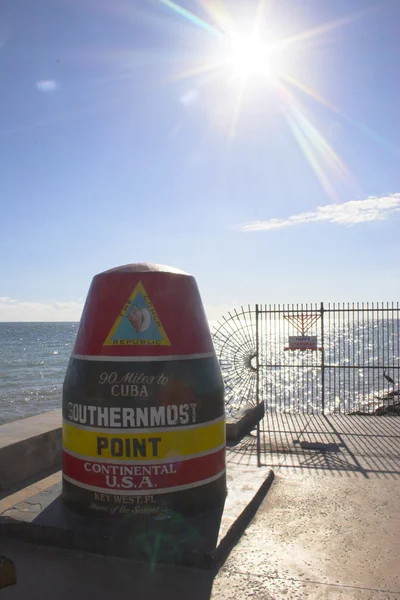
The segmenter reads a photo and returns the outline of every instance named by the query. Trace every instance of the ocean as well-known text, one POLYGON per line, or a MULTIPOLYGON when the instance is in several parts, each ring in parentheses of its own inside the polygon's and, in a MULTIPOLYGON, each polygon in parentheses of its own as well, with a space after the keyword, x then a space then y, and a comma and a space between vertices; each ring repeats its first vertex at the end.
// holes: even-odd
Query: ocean
MULTIPOLYGON (((373 411, 385 400, 392 402, 400 399, 400 318, 358 323, 353 320, 327 328, 325 344, 325 409, 329 412, 373 411), (392 378, 393 384, 388 381, 388 376, 392 378)), ((0 425, 47 411, 61 408, 63 382, 79 324, 64 321, 64 323, 0 323, 0 425)), ((275 330, 272 323, 268 337, 263 329, 259 382, 260 396, 270 410, 296 412, 320 412, 322 395, 321 356, 319 352, 293 354, 285 351, 286 336, 275 330)), ((244 328, 237 324, 226 332, 220 327, 213 339, 225 382, 225 399, 227 412, 241 408, 248 402, 254 401, 257 383, 256 371, 251 364, 255 354, 255 327, 244 328)), ((215 322, 210 322, 210 330, 214 331, 215 322)))
POLYGON ((0 424, 6 423, 38 414, 43 412, 61 408, 62 396, 62 387, 69 359, 78 328, 78 323, 0 323, 0 424))
POLYGON ((66 371, 79 324, 70 322, 58 323, 49 322, 43 323, 8 323, 0 322, 0 425, 47 411, 62 408, 62 387, 66 371))

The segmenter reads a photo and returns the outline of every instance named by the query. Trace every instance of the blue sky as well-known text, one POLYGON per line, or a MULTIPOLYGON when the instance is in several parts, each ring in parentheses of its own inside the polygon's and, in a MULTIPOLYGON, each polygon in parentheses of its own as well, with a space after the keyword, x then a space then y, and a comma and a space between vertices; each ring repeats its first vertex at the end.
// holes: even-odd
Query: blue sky
POLYGON ((400 111, 399 42, 400 3, 396 0, 292 0, 270 1, 70 0, 3 0, 0 6, 0 171, 1 232, 0 237, 0 320, 77 320, 92 277, 98 272, 125 263, 146 261, 173 265, 195 275, 211 320, 242 303, 398 300, 400 288, 400 111))

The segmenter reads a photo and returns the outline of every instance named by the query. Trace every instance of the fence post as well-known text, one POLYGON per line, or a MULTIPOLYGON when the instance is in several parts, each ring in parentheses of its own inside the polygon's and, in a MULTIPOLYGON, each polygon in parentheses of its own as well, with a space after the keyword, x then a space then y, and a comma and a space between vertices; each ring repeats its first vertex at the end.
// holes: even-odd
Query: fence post
MULTIPOLYGON (((257 303, 255 307, 256 321, 256 399, 257 407, 259 404, 259 397, 260 399, 259 390, 260 379, 259 374, 260 367, 259 360, 259 306, 257 303)), ((257 466, 260 467, 261 465, 261 460, 260 453, 261 455, 260 440, 260 423, 258 420, 257 425, 257 466)))
POLYGON ((320 305, 321 319, 321 375, 322 399, 321 397, 322 405, 322 413, 325 414, 325 366, 324 343, 324 305, 322 301, 320 305))

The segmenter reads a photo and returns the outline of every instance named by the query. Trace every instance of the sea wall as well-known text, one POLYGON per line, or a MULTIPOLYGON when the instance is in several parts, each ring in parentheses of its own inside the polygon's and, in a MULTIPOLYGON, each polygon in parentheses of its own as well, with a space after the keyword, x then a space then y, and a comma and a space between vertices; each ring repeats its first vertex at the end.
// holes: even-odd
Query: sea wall
POLYGON ((37 477, 42 473, 54 467, 61 466, 62 448, 62 417, 61 410, 55 410, 0 426, 0 492, 8 490, 31 478, 37 477))

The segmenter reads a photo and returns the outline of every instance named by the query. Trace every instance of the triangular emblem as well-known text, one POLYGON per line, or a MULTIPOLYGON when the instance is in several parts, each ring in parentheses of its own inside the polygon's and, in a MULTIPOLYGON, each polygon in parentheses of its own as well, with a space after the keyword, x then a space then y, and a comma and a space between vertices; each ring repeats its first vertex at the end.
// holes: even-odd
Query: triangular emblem
POLYGON ((170 346, 171 344, 169 340, 153 305, 142 283, 139 282, 122 309, 107 337, 103 346, 132 345, 149 345, 170 346))

